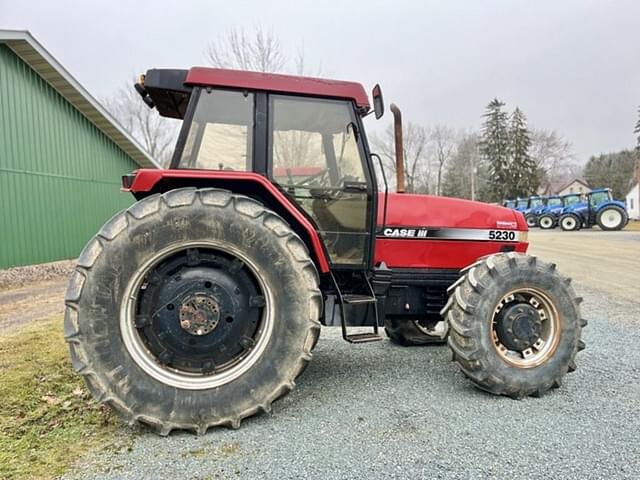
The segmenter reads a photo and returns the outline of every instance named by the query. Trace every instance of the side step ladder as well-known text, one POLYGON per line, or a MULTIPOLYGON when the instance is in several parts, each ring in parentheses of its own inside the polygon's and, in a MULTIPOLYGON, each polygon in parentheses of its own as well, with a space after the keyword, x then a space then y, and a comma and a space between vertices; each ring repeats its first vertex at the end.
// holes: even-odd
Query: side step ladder
MULTIPOLYGON (((336 280, 331 274, 337 295, 337 303, 339 304, 341 317, 341 326, 343 339, 352 344, 381 341, 382 337, 379 335, 378 324, 378 315, 377 300, 369 280, 364 273, 362 273, 370 293, 369 295, 361 294, 343 294, 340 289, 336 280), (372 305, 374 310, 374 322, 373 332, 355 333, 349 334, 347 328, 345 305, 366 305, 367 311, 368 312, 369 305, 372 305)), ((335 310, 335 303, 333 307, 335 310)))

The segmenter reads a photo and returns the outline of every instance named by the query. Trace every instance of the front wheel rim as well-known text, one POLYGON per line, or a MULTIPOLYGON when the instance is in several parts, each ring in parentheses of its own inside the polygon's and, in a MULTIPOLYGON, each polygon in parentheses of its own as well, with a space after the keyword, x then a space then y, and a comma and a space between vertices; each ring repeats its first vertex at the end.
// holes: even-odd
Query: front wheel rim
POLYGON ((547 217, 544 217, 540 219, 540 224, 541 228, 545 229, 551 227, 552 223, 551 219, 547 217))
POLYGON ((540 290, 527 287, 513 290, 504 295, 496 305, 491 321, 492 342, 499 356, 507 363, 512 366, 523 369, 536 367, 546 362, 556 351, 560 337, 560 317, 557 310, 548 296, 540 290))
MULTIPOLYGON (((254 366, 265 351, 274 328, 273 295, 270 289, 258 273, 258 269, 251 259, 234 247, 216 242, 208 241, 187 243, 169 247, 158 252, 141 267, 136 272, 127 285, 120 313, 120 328, 124 345, 134 361, 145 373, 162 383, 174 387, 189 390, 201 390, 215 388, 236 380, 254 366), (262 293, 259 306, 262 310, 257 336, 248 340, 247 353, 229 366, 219 371, 212 365, 213 371, 203 370, 199 373, 189 371, 164 364, 161 357, 154 354, 139 332, 139 322, 136 310, 141 289, 147 276, 157 266, 177 253, 190 249, 211 249, 233 257, 243 264, 255 279, 262 293)), ((181 328, 196 339, 201 335, 206 335, 226 320, 217 313, 216 302, 208 304, 204 301, 206 309, 211 313, 211 322, 205 322, 201 331, 181 324, 181 328)), ((185 319, 183 312, 190 313, 194 299, 190 297, 186 308, 176 308, 178 322, 182 323, 185 319)))
POLYGON ((609 228, 615 228, 619 226, 622 222, 622 216, 619 211, 611 209, 612 210, 607 210, 602 213, 601 217, 601 221, 604 227, 609 228))

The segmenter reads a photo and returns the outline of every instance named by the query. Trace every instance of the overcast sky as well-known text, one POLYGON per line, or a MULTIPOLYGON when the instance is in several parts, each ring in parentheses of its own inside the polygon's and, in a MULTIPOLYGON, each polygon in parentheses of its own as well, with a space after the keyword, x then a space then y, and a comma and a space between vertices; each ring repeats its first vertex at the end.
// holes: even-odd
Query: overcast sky
MULTIPOLYGON (((322 64, 323 76, 363 82, 368 91, 379 81, 387 103, 397 102, 408 120, 427 125, 439 123, 462 129, 479 129, 484 106, 496 95, 512 109, 517 104, 528 115, 530 127, 555 129, 573 143, 578 159, 583 161, 590 155, 634 146, 633 130, 640 101, 640 0, 529 0, 403 1, 346 0, 190 1, 56 1, 0 0, 0 28, 27 29, 97 98, 111 94, 133 75, 154 67, 186 68, 205 64, 206 45, 233 27, 250 29, 258 23, 276 32, 284 48, 294 53, 303 43, 307 64, 322 64)), ((392 122, 389 113, 380 122, 392 122)))

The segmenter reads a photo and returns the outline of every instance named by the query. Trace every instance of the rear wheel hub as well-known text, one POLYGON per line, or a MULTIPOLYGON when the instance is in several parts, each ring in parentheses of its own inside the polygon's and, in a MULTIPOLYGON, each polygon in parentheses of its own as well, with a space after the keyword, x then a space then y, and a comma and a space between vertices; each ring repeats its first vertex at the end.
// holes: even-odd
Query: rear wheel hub
POLYGON ((180 307, 180 326, 191 335, 200 336, 210 333, 218 324, 220 316, 220 309, 217 300, 212 296, 201 294, 197 294, 187 299, 180 307))

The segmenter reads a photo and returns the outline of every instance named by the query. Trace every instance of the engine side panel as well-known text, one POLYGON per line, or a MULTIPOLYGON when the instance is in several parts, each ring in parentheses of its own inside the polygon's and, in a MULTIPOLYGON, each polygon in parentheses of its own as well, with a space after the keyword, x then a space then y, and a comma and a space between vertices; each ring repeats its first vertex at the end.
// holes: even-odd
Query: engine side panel
POLYGON ((482 256, 505 251, 526 252, 528 245, 526 238, 528 229, 523 215, 508 208, 465 200, 425 195, 399 194, 390 193, 388 199, 386 219, 384 215, 384 193, 379 200, 378 225, 380 231, 376 240, 375 263, 385 262, 389 268, 433 268, 458 269, 463 268, 482 256))

